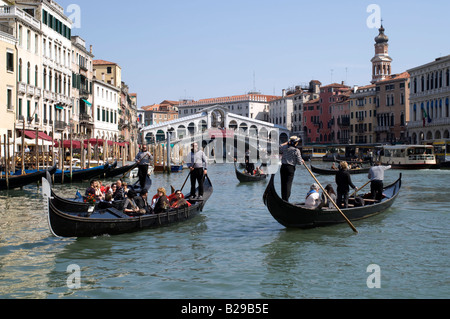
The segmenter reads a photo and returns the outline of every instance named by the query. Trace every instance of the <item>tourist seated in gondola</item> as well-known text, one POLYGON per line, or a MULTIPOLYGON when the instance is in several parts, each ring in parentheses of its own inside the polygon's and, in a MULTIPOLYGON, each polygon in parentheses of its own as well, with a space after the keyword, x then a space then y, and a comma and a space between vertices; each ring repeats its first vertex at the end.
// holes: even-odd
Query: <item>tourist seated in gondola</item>
POLYGON ((135 197, 134 200, 137 206, 141 209, 145 210, 146 214, 150 214, 152 213, 152 209, 148 202, 148 193, 147 189, 143 189, 142 191, 141 189, 140 195, 135 197))
POLYGON ((312 186, 311 184, 310 190, 306 196, 305 205, 306 208, 315 209, 321 204, 320 196, 319 191, 319 187, 317 184, 313 184, 312 186))
POLYGON ((98 205, 98 209, 102 210, 114 207, 113 202, 113 198, 111 193, 106 193, 105 196, 104 200, 100 201, 98 205))
POLYGON ((90 182, 90 186, 86 189, 85 194, 86 197, 91 196, 95 196, 96 189, 95 188, 95 180, 93 180, 90 182))
POLYGON ((336 193, 332 185, 330 184, 328 184, 325 188, 325 192, 331 197, 332 201, 329 200, 328 195, 327 197, 325 193, 322 193, 321 198, 321 203, 318 207, 319 209, 326 208, 335 208, 333 202, 336 203, 337 197, 336 193))
POLYGON ((338 167, 336 166, 334 162, 333 163, 331 167, 332 170, 338 170, 338 167))
POLYGON ((176 190, 169 198, 170 207, 173 208, 180 208, 188 206, 188 207, 192 205, 184 198, 184 196, 180 190, 176 190), (176 196, 171 196, 174 195, 176 196))
POLYGON ((119 200, 123 200, 125 199, 125 195, 124 190, 122 186, 122 181, 120 180, 119 179, 116 183, 116 190, 113 195, 113 197, 115 201, 119 200))
POLYGON ((168 209, 170 205, 167 195, 166 197, 166 192, 165 188, 162 187, 157 189, 158 194, 154 196, 152 200, 152 208, 154 213, 157 214, 161 213, 168 209))
POLYGON ((129 191, 128 187, 128 184, 126 182, 122 182, 122 186, 124 194, 124 197, 127 197, 128 189, 129 191))
POLYGON ((140 209, 137 204, 136 205, 135 199, 137 195, 135 191, 133 190, 129 190, 128 195, 128 196, 125 201, 124 206, 124 213, 131 216, 137 216, 146 214, 146 213, 145 209, 140 209))

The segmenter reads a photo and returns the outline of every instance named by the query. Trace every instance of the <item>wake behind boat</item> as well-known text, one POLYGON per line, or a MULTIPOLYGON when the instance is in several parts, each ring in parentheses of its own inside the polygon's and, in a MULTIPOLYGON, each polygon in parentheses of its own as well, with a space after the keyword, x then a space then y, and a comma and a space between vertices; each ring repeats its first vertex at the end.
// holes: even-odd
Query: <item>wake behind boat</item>
MULTIPOLYGON (((337 209, 309 209, 304 206, 304 203, 296 204, 287 202, 281 199, 277 193, 275 188, 274 181, 275 175, 272 176, 263 196, 264 203, 275 220, 276 220, 282 225, 288 228, 300 228, 305 229, 333 225, 347 222, 343 216, 339 213, 337 209)), ((355 221, 367 218, 383 212, 392 206, 399 193, 402 182, 402 177, 401 173, 399 179, 392 184, 384 188, 383 194, 384 198, 380 201, 376 201, 372 199, 367 199, 368 195, 363 196, 365 205, 357 207, 354 203, 354 199, 348 202, 354 205, 349 205, 349 208, 341 210, 350 221, 355 221)))

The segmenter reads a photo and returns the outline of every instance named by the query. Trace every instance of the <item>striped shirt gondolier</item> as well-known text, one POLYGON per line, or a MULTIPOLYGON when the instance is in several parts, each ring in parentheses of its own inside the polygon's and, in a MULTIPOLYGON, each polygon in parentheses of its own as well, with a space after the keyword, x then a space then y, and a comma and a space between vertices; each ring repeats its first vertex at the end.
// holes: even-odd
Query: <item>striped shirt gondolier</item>
POLYGON ((285 164, 294 166, 298 164, 298 165, 302 165, 303 164, 303 160, 301 155, 301 151, 297 148, 289 145, 285 145, 280 148, 280 154, 282 155, 282 159, 281 160, 282 164, 285 164))

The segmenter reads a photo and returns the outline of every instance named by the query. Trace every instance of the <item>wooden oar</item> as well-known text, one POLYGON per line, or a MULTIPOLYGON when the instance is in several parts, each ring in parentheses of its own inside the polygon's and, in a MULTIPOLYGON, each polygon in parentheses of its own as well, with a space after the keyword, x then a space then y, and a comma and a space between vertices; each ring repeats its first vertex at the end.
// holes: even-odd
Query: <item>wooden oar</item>
POLYGON ((320 187, 324 193, 333 204, 335 207, 344 218, 348 224, 352 229, 355 233, 358 233, 357 229, 355 228, 351 222, 345 215, 335 202, 325 190, 309 168, 304 161, 304 165, 308 171, 320 187))
POLYGON ((191 174, 191 172, 190 170, 188 175, 189 176, 187 176, 185 181, 181 189, 180 188, 181 193, 187 181, 191 174))
POLYGON ((350 197, 352 197, 356 195, 356 193, 368 185, 371 181, 369 180, 367 183, 360 188, 358 188, 358 190, 353 193, 350 197))

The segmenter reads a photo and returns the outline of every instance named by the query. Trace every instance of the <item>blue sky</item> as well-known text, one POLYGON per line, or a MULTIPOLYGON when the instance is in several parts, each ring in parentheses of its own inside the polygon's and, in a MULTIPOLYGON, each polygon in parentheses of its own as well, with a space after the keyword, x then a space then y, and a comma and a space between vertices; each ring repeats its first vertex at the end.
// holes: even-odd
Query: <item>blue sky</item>
POLYGON ((164 101, 186 98, 199 99, 244 94, 255 89, 264 94, 280 95, 282 89, 308 82, 313 79, 321 81, 323 85, 344 81, 350 86, 371 84, 371 59, 374 55, 374 40, 379 30, 367 27, 367 20, 372 12, 366 12, 369 4, 377 4, 381 10, 383 24, 390 39, 389 53, 393 60, 392 73, 400 73, 412 68, 432 61, 438 57, 450 54, 450 2, 446 0, 421 1, 411 0, 370 1, 344 0, 339 1, 323 0, 319 1, 283 0, 274 1, 232 0, 222 1, 208 0, 136 1, 100 0, 56 0, 60 5, 67 9, 70 4, 77 4, 81 10, 81 28, 74 29, 72 33, 85 39, 88 47, 92 44, 95 58, 116 62, 121 66, 123 79, 138 96, 139 107, 164 101))

